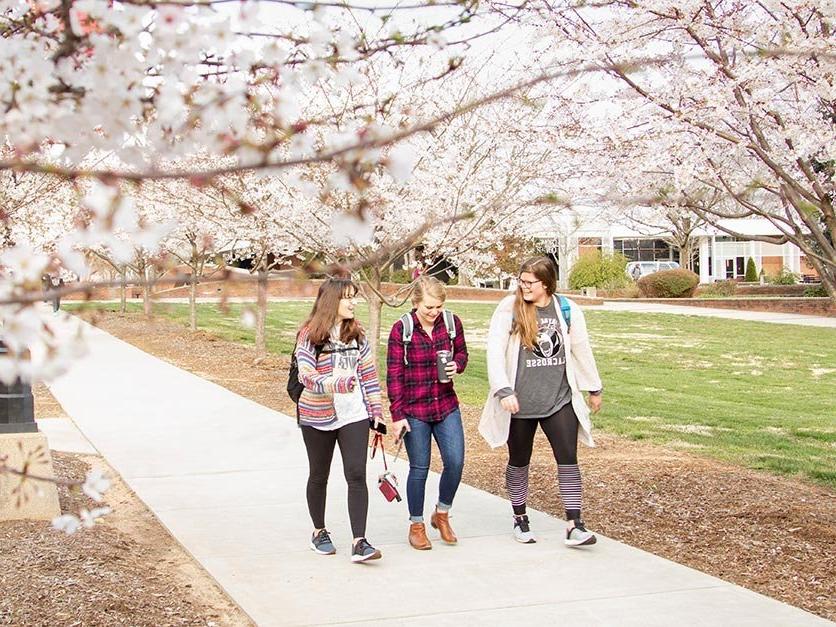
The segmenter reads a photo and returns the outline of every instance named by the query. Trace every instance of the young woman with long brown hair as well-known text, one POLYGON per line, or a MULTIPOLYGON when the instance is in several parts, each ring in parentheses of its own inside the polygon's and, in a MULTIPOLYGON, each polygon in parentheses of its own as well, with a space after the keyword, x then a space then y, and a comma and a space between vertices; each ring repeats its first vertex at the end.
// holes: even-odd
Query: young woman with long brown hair
POLYGON ((574 302, 556 295, 556 276, 553 264, 548 257, 535 257, 524 262, 519 272, 517 291, 500 302, 492 317, 487 344, 487 360, 490 391, 479 426, 480 432, 493 448, 507 444, 509 459, 506 469, 506 483, 514 515, 514 536, 521 543, 535 543, 526 512, 530 460, 538 424, 546 435, 558 466, 559 489, 567 520, 565 543, 570 547, 596 543, 596 537, 586 529, 581 517, 582 499, 581 477, 577 459, 577 443, 579 438, 589 446, 593 446, 589 413, 601 410, 602 385, 591 349, 583 312, 574 302), (588 392, 588 406, 582 391, 588 392))
POLYGON ((351 559, 356 563, 380 558, 382 553, 369 544, 365 537, 368 507, 368 491, 366 481, 366 465, 370 421, 377 422, 382 420, 380 385, 372 357, 372 349, 354 315, 358 287, 350 279, 328 279, 321 285, 310 315, 299 331, 295 350, 300 382, 304 387, 298 402, 298 416, 309 463, 309 475, 306 492, 309 511, 314 528, 310 547, 319 554, 334 554, 336 550, 325 525, 325 511, 327 484, 335 445, 339 445, 348 491, 348 509, 353 538, 351 559))

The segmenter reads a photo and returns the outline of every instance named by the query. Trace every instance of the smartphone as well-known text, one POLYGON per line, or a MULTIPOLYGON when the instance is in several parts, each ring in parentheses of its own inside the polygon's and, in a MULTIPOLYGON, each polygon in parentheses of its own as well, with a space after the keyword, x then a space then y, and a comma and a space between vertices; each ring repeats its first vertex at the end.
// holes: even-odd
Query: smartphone
POLYGON ((382 434, 385 435, 387 434, 387 427, 385 423, 381 422, 376 425, 374 420, 370 419, 369 424, 370 429, 382 434))

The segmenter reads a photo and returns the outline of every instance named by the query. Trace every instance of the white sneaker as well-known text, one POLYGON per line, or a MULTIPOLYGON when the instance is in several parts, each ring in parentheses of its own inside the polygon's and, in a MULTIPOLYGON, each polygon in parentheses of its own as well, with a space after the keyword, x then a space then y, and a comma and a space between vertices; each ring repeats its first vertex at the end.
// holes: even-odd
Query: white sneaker
POLYGON ((583 546, 595 544, 597 540, 596 536, 585 528, 584 523, 576 519, 574 527, 567 529, 565 544, 571 547, 583 546))
POLYGON ((514 515, 514 527, 513 529, 515 538, 518 542, 527 544, 536 543, 536 536, 531 532, 527 515, 518 516, 514 515))

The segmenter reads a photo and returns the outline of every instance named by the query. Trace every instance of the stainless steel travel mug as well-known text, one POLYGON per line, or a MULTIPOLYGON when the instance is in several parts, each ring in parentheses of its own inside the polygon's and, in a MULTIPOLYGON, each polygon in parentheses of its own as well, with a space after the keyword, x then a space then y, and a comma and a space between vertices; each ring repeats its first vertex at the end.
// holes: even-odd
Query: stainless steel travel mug
POLYGON ((447 373, 446 368, 447 364, 451 362, 453 358, 452 352, 447 350, 438 350, 436 356, 438 382, 445 383, 450 382, 451 380, 447 373))

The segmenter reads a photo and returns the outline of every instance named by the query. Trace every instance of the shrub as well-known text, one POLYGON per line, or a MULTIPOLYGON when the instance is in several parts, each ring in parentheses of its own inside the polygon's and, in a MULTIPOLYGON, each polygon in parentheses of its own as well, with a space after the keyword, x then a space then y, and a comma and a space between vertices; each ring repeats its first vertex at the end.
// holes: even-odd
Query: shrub
POLYGON ((803 297, 827 297, 829 296, 825 287, 822 283, 817 285, 812 285, 806 288, 803 293, 803 297))
POLYGON ((606 255, 598 253, 584 255, 575 262, 569 275, 569 284, 571 289, 581 289, 587 287, 595 287, 605 289, 614 289, 626 286, 630 281, 626 274, 627 258, 620 254, 606 255))
POLYGON ((749 257, 747 262, 745 274, 744 279, 745 282, 759 282, 758 274, 754 259, 749 257))
POLYGON ((405 284, 411 282, 411 270, 406 268, 396 270, 392 270, 390 274, 390 281, 393 283, 405 284))
POLYGON ((722 280, 700 287, 698 296, 703 297, 727 297, 732 296, 736 293, 737 287, 737 282, 733 280, 722 280))
POLYGON ((775 275, 767 276, 767 281, 773 284, 782 285, 793 285, 797 283, 800 278, 798 274, 792 272, 784 266, 779 273, 775 275))
POLYGON ((699 276, 691 271, 683 269, 674 269, 656 272, 639 279, 638 286, 644 296, 652 298, 686 298, 692 296, 699 282, 699 276))

